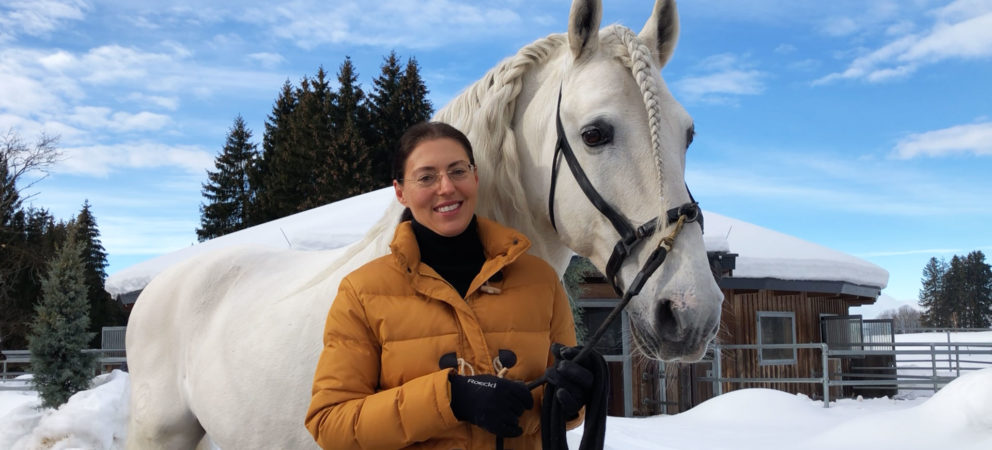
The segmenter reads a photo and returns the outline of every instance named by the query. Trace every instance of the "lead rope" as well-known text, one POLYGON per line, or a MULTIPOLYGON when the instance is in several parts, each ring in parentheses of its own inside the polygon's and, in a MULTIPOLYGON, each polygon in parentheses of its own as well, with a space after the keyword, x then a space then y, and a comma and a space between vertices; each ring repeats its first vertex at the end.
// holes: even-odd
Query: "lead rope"
MULTIPOLYGON (((638 294, 648 278, 663 262, 673 247, 675 238, 680 233, 688 219, 687 214, 681 213, 672 232, 660 240, 658 247, 652 252, 647 261, 635 278, 621 300, 613 309, 579 353, 572 359, 578 361, 586 357, 605 334, 611 324, 620 314, 632 298, 638 294)), ((580 445, 580 450, 602 449, 605 438, 605 422, 607 405, 602 401, 591 399, 587 409, 583 435, 580 445)), ((543 450, 567 449, 567 443, 564 438, 565 421, 554 417, 550 408, 543 407, 541 412, 542 432, 542 445, 551 442, 551 446, 543 450), (556 427, 555 430, 545 429, 545 424, 556 427)), ((528 389, 532 390, 547 383, 547 376, 543 375, 526 385, 528 389)), ((496 450, 503 450, 503 437, 496 437, 496 450)), ((554 408, 555 402, 545 402, 554 408)), ((545 392, 545 398, 549 398, 545 392)))

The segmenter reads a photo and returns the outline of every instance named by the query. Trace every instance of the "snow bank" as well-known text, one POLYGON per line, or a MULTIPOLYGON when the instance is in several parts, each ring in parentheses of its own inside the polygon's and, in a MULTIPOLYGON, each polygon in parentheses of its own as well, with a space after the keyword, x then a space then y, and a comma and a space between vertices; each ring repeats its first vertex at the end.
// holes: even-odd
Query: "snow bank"
MULTIPOLYGON (((360 239, 382 216, 395 197, 391 187, 346 199, 233 233, 146 261, 111 274, 106 281, 106 289, 113 295, 119 295, 143 289, 152 278, 167 267, 204 252, 237 245, 261 245, 276 248, 292 248, 304 250, 324 250, 342 247, 360 239)), ((705 210, 706 231, 704 241, 707 250, 738 253, 733 278, 772 278, 784 280, 840 281, 883 289, 888 283, 888 271, 865 260, 775 231, 705 210)))
MULTIPOLYGON (((22 402, 0 416, 0 448, 14 450, 57 449, 124 449, 127 428, 129 392, 129 377, 127 373, 116 370, 111 373, 95 377, 91 388, 73 395, 68 402, 56 409, 40 409, 41 401, 35 392, 19 392, 26 397, 34 397, 29 401, 22 402)), ((0 402, 0 409, 6 402, 0 402)))
MULTIPOLYGON (((608 417, 606 448, 618 450, 687 450, 828 449, 842 448, 918 450, 940 448, 960 450, 992 450, 992 368, 969 373, 953 381, 932 397, 903 400, 884 398, 861 400, 844 399, 834 402, 827 408, 805 396, 764 389, 737 390, 712 399, 683 414, 642 418, 608 417)), ((79 393, 57 410, 38 410, 39 402, 35 393, 0 391, 0 449, 119 449, 124 447, 128 414, 129 378, 125 372, 115 372, 95 378, 93 388, 79 393)), ((570 448, 578 448, 582 433, 580 428, 567 433, 570 448)))
POLYGON ((923 404, 910 409, 880 413, 857 420, 847 421, 816 436, 805 449, 865 448, 935 449, 940 448, 960 450, 992 450, 992 367, 963 375, 946 386, 923 404), (877 432, 877 430, 898 430, 898 440, 877 432))

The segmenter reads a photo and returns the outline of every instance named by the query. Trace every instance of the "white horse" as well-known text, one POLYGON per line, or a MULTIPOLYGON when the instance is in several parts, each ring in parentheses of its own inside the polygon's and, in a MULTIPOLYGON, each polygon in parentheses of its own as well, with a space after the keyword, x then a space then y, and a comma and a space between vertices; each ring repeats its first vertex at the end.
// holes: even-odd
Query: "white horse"
MULTIPOLYGON (((636 227, 658 216, 658 232, 636 247, 617 272, 620 286, 628 286, 661 239, 673 228, 664 212, 691 201, 684 180, 685 151, 692 131, 692 119, 667 90, 659 72, 672 54, 679 30, 674 0, 659 0, 640 35, 616 24, 599 31, 601 1, 575 0, 571 8, 568 32, 538 40, 496 66, 435 116, 463 130, 473 143, 480 177, 478 213, 520 230, 533 240, 532 251, 563 272, 573 252, 587 257, 603 271, 619 235, 609 220, 593 206, 569 171, 561 170, 552 202, 556 228, 547 214, 556 141, 556 106, 560 91, 560 118, 565 135, 594 188, 636 227)), ((395 202, 361 242, 339 251, 305 252, 240 248, 213 253, 173 267, 155 278, 138 298, 126 334, 132 385, 128 447, 191 449, 206 435, 219 447, 231 449, 315 447, 303 424, 326 315, 342 276, 371 259, 386 253, 402 208, 395 202)), ((666 259, 627 308, 643 352, 659 359, 697 360, 717 330, 723 297, 710 272, 699 224, 686 224, 666 259)))

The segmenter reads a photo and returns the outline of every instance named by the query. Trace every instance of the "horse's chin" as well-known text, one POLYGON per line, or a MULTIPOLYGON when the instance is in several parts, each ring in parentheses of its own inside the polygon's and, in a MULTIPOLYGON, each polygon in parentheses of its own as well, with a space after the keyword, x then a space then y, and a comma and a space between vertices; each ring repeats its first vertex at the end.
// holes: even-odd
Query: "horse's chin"
POLYGON ((663 330, 659 331, 649 323, 636 315, 631 315, 631 334, 635 348, 642 354, 653 360, 673 362, 695 362, 701 360, 705 355, 709 342, 715 337, 716 331, 715 325, 700 330, 696 330, 683 333, 673 333, 669 330, 663 330))

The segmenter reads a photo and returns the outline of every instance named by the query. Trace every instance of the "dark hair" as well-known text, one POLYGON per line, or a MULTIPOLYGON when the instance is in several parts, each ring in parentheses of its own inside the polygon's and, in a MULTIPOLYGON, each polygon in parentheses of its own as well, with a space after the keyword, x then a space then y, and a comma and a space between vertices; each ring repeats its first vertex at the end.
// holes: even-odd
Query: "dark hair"
POLYGON ((445 138, 453 139, 460 144, 466 152, 470 163, 474 165, 475 161, 471 144, 466 135, 448 123, 434 121, 432 122, 422 122, 408 128, 401 137, 399 147, 395 152, 392 159, 392 178, 397 181, 403 178, 405 170, 405 164, 408 158, 421 142, 445 138))

